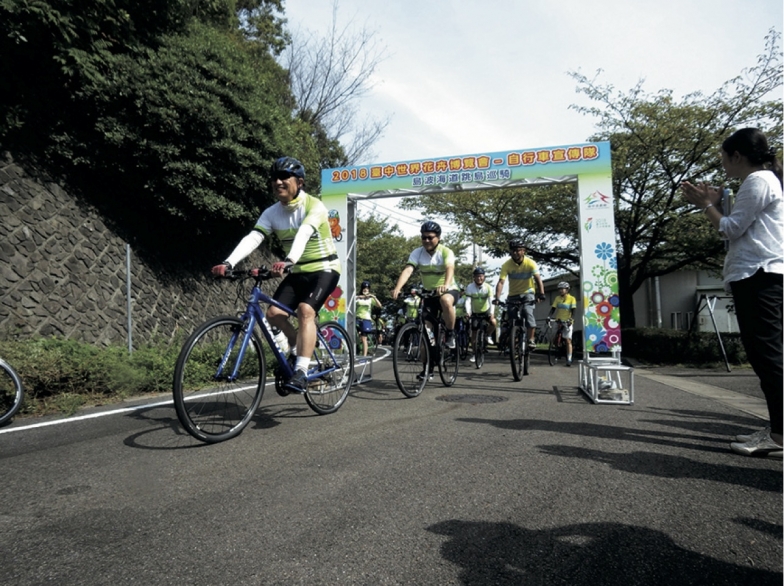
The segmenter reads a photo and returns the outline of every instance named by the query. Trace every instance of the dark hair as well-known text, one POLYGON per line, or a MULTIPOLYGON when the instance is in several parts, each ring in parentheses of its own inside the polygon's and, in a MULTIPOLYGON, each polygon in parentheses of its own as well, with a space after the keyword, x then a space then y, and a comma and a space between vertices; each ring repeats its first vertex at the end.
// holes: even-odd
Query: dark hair
POLYGON ((747 159, 751 165, 765 165, 782 181, 782 166, 776 155, 775 149, 770 148, 766 137, 758 128, 743 128, 735 132, 722 143, 722 148, 727 154, 731 155, 736 152, 747 159))

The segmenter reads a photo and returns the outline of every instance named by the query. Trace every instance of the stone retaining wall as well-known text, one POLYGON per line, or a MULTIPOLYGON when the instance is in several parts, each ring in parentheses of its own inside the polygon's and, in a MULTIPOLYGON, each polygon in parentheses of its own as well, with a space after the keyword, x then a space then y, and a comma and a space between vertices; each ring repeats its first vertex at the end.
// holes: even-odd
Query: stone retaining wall
MULTIPOLYGON (((104 223, 96 210, 71 196, 58 185, 27 172, 6 153, 0 156, 0 338, 9 339, 51 335, 104 345, 127 344, 126 242, 104 223)), ((189 332, 199 323, 212 316, 235 312, 245 299, 237 300, 237 287, 227 282, 215 282, 207 275, 190 275, 177 267, 153 266, 131 251, 131 294, 132 338, 134 346, 162 338, 166 339, 189 332)), ((255 262, 265 263, 261 253, 255 253, 255 262)), ((222 251, 216 251, 216 262, 222 251)))

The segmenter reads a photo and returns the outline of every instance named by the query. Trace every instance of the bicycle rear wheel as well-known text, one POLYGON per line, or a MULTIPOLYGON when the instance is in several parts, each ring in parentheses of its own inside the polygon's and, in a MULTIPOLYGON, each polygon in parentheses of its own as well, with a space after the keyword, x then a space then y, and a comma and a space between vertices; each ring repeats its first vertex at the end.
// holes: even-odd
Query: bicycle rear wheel
POLYGON ((354 379, 354 357, 353 344, 346 330, 336 322, 328 322, 319 326, 319 333, 308 373, 311 377, 325 371, 325 374, 311 380, 305 394, 305 399, 312 410, 321 415, 333 413, 341 407, 347 398, 354 379))
POLYGON ((510 328, 509 337, 509 341, 510 359, 513 377, 515 381, 521 381, 524 373, 524 363, 527 357, 525 351, 525 330, 516 324, 510 328))
POLYGON ((418 325, 414 323, 408 323, 401 327, 395 339, 393 349, 393 369, 398 387, 405 396, 411 398, 417 397, 422 391, 431 375, 430 358, 430 350, 426 340, 423 340, 418 325))
POLYGON ((439 374, 443 384, 448 387, 452 386, 456 380, 458 374, 459 364, 459 355, 460 349, 456 346, 453 350, 446 346, 445 341, 445 335, 442 328, 442 333, 439 337, 439 358, 438 362, 439 374))
POLYGON ((14 369, 7 363, 0 359, 0 426, 8 421, 18 412, 22 405, 24 396, 24 392, 21 379, 14 369))
POLYGON ((261 340, 255 331, 251 337, 243 356, 239 356, 246 325, 240 318, 224 316, 206 322, 196 330, 184 344, 175 367, 173 390, 174 403, 178 418, 188 433, 200 440, 211 444, 230 439, 239 434, 252 418, 263 396, 266 377, 266 365, 261 340))
POLYGON ((470 343, 469 334, 465 325, 462 325, 457 333, 457 344, 459 351, 460 360, 467 360, 470 348, 470 343))

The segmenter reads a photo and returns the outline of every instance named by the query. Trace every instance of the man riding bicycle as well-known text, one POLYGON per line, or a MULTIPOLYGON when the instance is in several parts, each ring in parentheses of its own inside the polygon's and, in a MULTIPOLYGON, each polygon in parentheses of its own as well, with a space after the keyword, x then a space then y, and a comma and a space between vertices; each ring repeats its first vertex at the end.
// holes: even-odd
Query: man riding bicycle
MULTIPOLYGON (((485 270, 481 267, 476 267, 473 272, 473 281, 466 289, 465 294, 469 300, 466 304, 466 314, 470 318, 472 334, 471 343, 475 354, 476 352, 477 340, 477 336, 488 336, 488 343, 492 343, 490 336, 490 332, 496 332, 496 320, 492 313, 490 300, 493 294, 492 288, 485 280, 485 270), (487 331, 479 331, 478 328, 483 318, 486 320, 485 326, 487 331)), ((475 361, 473 355, 471 361, 475 361)))
POLYGON ((572 347, 573 323, 573 315, 576 308, 576 300, 573 296, 569 294, 570 287, 569 283, 563 281, 558 283, 559 296, 555 298, 547 318, 548 324, 552 317, 562 322, 562 336, 565 341, 566 345, 567 358, 566 365, 571 367, 573 354, 572 347))
POLYGON ((455 255, 450 249, 440 243, 441 231, 440 225, 432 221, 427 221, 420 226, 422 246, 412 252, 391 293, 392 298, 396 299, 415 269, 419 269, 424 290, 434 290, 438 295, 424 299, 423 310, 436 324, 439 314, 443 317, 446 327, 446 346, 455 349, 455 305, 459 298, 459 292, 453 283, 455 264, 455 255))
POLYGON ((527 329, 529 351, 535 349, 535 337, 536 323, 534 315, 534 307, 536 303, 545 299, 543 281, 539 273, 537 262, 526 256, 526 247, 521 239, 513 239, 509 242, 510 258, 501 267, 499 281, 496 287, 495 296, 495 303, 499 301, 507 275, 509 279, 509 288, 507 298, 508 303, 522 302, 520 309, 520 316, 527 329))
POLYGON ((262 213, 252 231, 243 238, 223 263, 212 268, 212 274, 222 276, 259 247, 264 240, 274 234, 281 242, 286 256, 284 261, 273 263, 271 270, 272 276, 281 277, 288 271, 272 297, 287 307, 295 308, 299 326, 298 330, 288 321, 286 313, 272 305, 268 308, 266 316, 271 325, 283 331, 297 357, 294 377, 285 383, 286 390, 303 393, 307 387, 307 372, 316 344, 316 320, 319 310, 338 284, 341 266, 333 240, 328 219, 328 210, 322 202, 304 191, 305 169, 299 161, 290 157, 280 157, 270 167, 270 188, 278 201, 262 213))

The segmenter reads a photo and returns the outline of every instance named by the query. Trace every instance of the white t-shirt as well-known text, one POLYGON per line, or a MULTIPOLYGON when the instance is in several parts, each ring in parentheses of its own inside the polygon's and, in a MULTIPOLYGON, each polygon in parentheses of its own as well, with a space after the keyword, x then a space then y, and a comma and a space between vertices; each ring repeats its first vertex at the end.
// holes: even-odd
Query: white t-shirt
POLYGON ((765 170, 752 173, 744 180, 735 198, 731 213, 720 220, 720 231, 729 241, 729 248, 725 258, 724 269, 724 281, 725 289, 730 290, 730 283, 750 277, 761 268, 766 272, 784 274, 784 204, 782 200, 782 187, 777 176, 773 172, 765 170))

